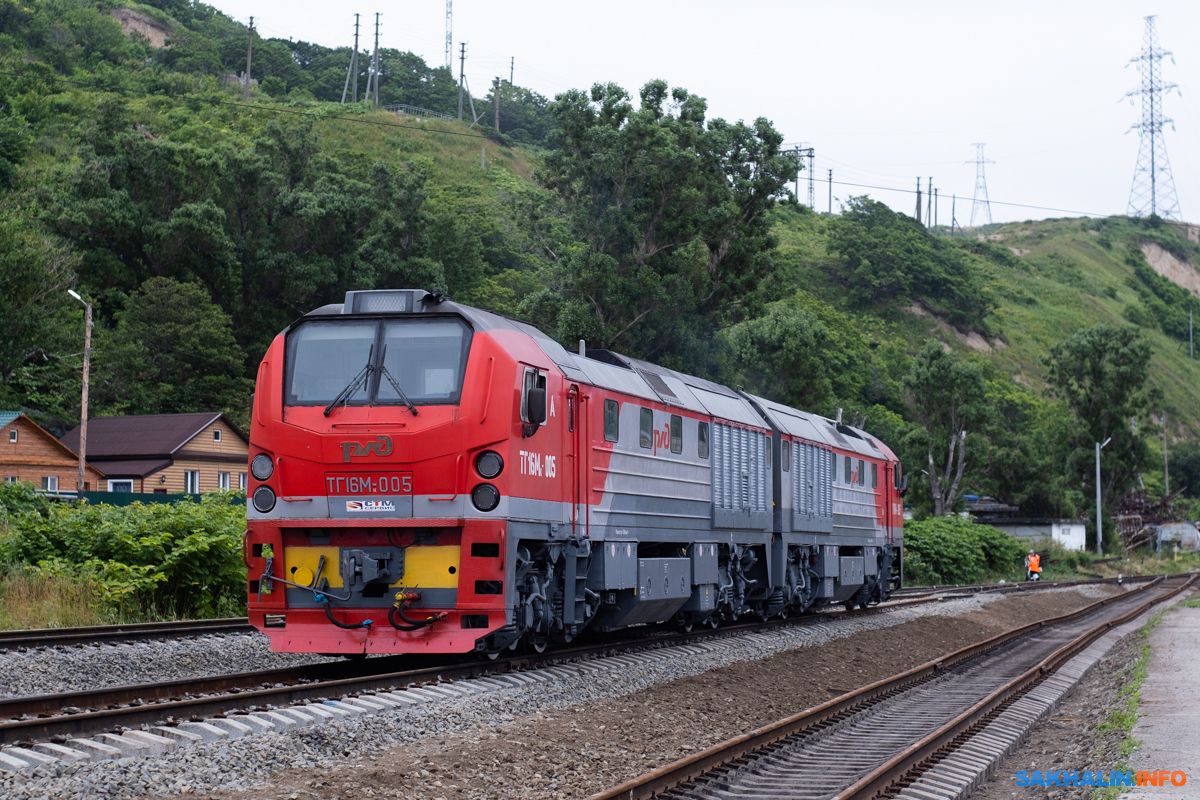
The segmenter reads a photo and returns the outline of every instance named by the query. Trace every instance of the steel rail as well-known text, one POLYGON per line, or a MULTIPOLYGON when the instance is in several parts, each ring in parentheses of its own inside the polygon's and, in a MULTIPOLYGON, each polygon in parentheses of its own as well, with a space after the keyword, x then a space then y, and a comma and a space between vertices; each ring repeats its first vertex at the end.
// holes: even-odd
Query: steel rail
MULTIPOLYGON (((243 617, 204 620, 188 620, 63 628, 0 630, 0 651, 8 649, 66 646, 144 641, 192 637, 206 635, 251 633, 257 630, 243 617)), ((954 585, 927 587, 902 587, 890 595, 896 600, 937 595, 947 595, 1026 591, 1076 585, 1115 583, 1117 579, 1109 578, 1000 584, 954 585)), ((1127 582, 1148 580, 1156 576, 1129 576, 1122 579, 1127 582)))
POLYGON ((9 649, 104 643, 114 643, 230 633, 248 633, 256 630, 245 617, 202 620, 192 620, 65 628, 0 630, 0 650, 9 649))
MULTIPOLYGON (((1060 625, 1094 612, 1112 603, 1125 601, 1133 595, 1149 591, 1164 580, 1163 575, 1157 577, 1124 595, 1103 599, 1070 613, 1020 626, 893 676, 832 699, 809 709, 717 744, 592 796, 587 800, 643 800, 669 791, 709 773, 722 770, 756 752, 766 750, 830 725, 873 704, 940 676, 948 669, 1011 641, 1046 627, 1060 625)), ((1132 613, 1135 617, 1147 607, 1187 588, 1198 576, 1193 577, 1170 594, 1140 605, 1132 613)), ((1106 631, 1112 624, 1105 624, 1099 627, 1106 631)), ((859 800, 869 795, 856 795, 859 800)))
POLYGON ((867 800, 884 792, 915 770, 924 770, 951 752, 1004 706, 1023 695, 1061 668, 1065 663, 1113 628, 1135 619, 1152 607, 1182 592, 1191 586, 1200 576, 1192 575, 1187 581, 1170 591, 1148 600, 1126 613, 1097 625, 1061 647, 1041 662, 994 691, 953 719, 896 755, 836 795, 832 800, 867 800))
POLYGON ((869 616, 917 605, 942 602, 941 596, 902 600, 851 612, 841 611, 686 632, 660 633, 636 638, 604 641, 538 654, 522 654, 490 660, 448 662, 422 656, 416 669, 411 655, 384 656, 354 661, 336 661, 299 667, 54 694, 0 699, 0 744, 53 739, 176 720, 203 719, 243 710, 283 706, 301 702, 535 669, 555 664, 638 650, 661 648, 779 629, 812 625, 835 619, 869 616))

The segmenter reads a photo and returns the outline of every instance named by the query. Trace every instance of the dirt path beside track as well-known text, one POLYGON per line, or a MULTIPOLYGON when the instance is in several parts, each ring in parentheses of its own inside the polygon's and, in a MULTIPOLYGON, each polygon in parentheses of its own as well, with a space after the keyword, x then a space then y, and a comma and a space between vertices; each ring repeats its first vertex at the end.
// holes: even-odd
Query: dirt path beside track
POLYGON ((256 797, 265 800, 344 798, 348 796, 463 799, 470 798, 537 799, 584 797, 750 729, 761 726, 1016 626, 1071 611, 1097 600, 1098 591, 1046 592, 994 601, 983 610, 955 617, 927 617, 889 628, 863 632, 816 647, 801 648, 758 661, 743 662, 625 696, 551 714, 540 713, 519 717, 505 726, 478 729, 476 733, 431 738, 385 750, 329 770, 300 769, 273 774, 268 785, 244 792, 221 791, 209 796, 220 798, 256 797))

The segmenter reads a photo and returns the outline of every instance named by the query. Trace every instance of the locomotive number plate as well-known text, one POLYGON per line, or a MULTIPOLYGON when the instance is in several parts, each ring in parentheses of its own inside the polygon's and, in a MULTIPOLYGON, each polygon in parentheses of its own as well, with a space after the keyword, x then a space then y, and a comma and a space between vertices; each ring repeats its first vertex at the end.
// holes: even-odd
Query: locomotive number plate
POLYGON ((412 493, 412 472, 387 472, 357 471, 344 473, 326 473, 327 493, 332 496, 399 495, 412 493))

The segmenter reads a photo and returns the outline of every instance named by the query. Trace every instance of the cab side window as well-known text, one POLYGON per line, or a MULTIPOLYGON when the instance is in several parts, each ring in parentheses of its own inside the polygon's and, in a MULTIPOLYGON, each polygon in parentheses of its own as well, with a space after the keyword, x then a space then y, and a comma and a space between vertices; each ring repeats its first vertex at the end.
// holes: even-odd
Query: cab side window
POLYGON ((673 453, 682 453, 683 441, 682 418, 678 415, 671 415, 670 420, 670 451, 673 453))
POLYGON ((705 459, 709 458, 709 424, 706 422, 698 422, 697 438, 698 454, 701 459, 705 459))
POLYGON ((782 468, 784 472, 790 472, 791 454, 791 442, 786 440, 782 441, 782 468))
POLYGON ((607 442, 617 442, 619 438, 619 404, 617 400, 607 399, 604 402, 604 437, 607 442))
POLYGON ((639 442, 641 447, 649 449, 653 447, 653 410, 646 408, 640 408, 640 431, 639 442))

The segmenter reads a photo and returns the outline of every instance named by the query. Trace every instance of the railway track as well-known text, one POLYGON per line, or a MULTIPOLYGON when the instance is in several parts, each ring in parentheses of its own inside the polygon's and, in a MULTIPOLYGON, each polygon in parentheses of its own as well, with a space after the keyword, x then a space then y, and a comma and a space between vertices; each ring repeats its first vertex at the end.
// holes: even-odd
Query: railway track
POLYGON ((255 630, 245 617, 220 619, 141 623, 121 625, 15 630, 0 630, 0 650, 9 649, 129 642, 178 638, 216 634, 247 633, 255 630))
POLYGON ((1021 627, 710 748, 593 796, 590 800, 633 800, 658 796, 704 800, 779 798, 854 800, 893 796, 966 744, 987 723, 1114 626, 1137 618, 1142 612, 1193 585, 1200 575, 1155 580, 1122 596, 1103 600, 1070 614, 1021 627))
POLYGON ((261 710, 399 688, 437 684, 541 668, 559 663, 739 636, 749 633, 824 623, 830 620, 866 616, 944 600, 940 596, 908 598, 865 609, 832 612, 686 632, 663 632, 584 644, 566 649, 502 657, 495 660, 461 659, 447 663, 444 657, 401 655, 331 662, 286 668, 82 691, 0 699, 0 745, 86 736, 115 729, 218 717, 237 711, 261 710))
MULTIPOLYGON (((851 618, 967 596, 994 588, 981 585, 960 593, 940 590, 907 596, 880 606, 852 611, 836 611, 687 632, 658 630, 617 640, 608 639, 541 654, 514 655, 491 661, 467 658, 448 661, 444 657, 400 655, 349 661, 339 661, 284 668, 81 691, 0 699, 0 746, 84 736, 121 728, 200 720, 248 710, 261 710, 399 688, 450 682, 526 670, 624 652, 682 645, 789 627, 817 624, 833 619, 851 618)), ((1048 582, 1039 586, 1046 589, 1061 585, 1048 582)))
MULTIPOLYGON (((256 630, 245 617, 205 620, 192 620, 65 628, 0 630, 0 651, 9 649, 104 644, 173 639, 216 634, 239 634, 252 632, 256 630)), ((928 597, 998 592, 1007 593, 1075 585, 1115 583, 1116 579, 1087 579, 1075 581, 923 587, 905 587, 892 593, 896 600, 928 597)), ((1148 580, 1153 576, 1125 577, 1126 582, 1148 580)))

